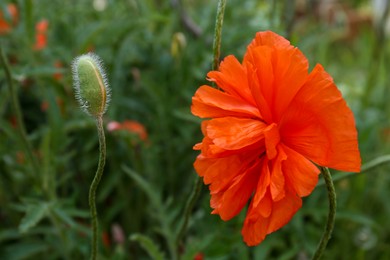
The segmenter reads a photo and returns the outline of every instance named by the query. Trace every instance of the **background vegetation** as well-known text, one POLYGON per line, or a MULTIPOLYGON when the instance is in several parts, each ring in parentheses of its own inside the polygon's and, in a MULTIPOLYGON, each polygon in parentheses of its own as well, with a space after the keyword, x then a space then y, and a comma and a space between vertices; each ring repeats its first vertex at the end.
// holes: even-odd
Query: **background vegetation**
MULTIPOLYGON (((73 95, 70 66, 73 57, 92 50, 104 60, 112 90, 112 101, 104 119, 106 127, 111 122, 135 121, 144 126, 147 134, 139 135, 143 127, 106 131, 108 155, 106 167, 97 197, 101 236, 100 259, 144 259, 157 258, 172 259, 176 256, 186 259, 306 259, 312 255, 320 238, 327 213, 326 189, 321 185, 304 202, 304 206, 287 226, 270 236, 257 247, 249 248, 243 243, 240 232, 245 212, 227 223, 210 214, 208 188, 204 187, 196 203, 184 239, 178 243, 176 236, 183 219, 184 208, 196 178, 192 165, 197 153, 191 147, 201 140, 199 120, 190 114, 191 98, 198 86, 208 83, 205 78, 212 64, 212 42, 217 0, 94 0, 86 1, 40 0, 3 0, 0 4, 1 19, 11 25, 8 30, 0 31, 0 43, 10 64, 28 135, 37 165, 32 164, 23 148, 4 70, 0 70, 0 259, 88 259, 90 240, 88 201, 88 189, 96 169, 98 157, 98 140, 94 122, 79 109, 73 95), (12 15, 8 7, 11 2, 16 5, 18 16, 12 15)), ((281 1, 229 0, 226 7, 222 41, 222 57, 232 53, 240 58, 257 31, 272 30, 287 37, 305 53, 312 65, 320 62, 333 77, 356 116, 362 158, 364 163, 388 158, 390 151, 390 85, 389 6, 389 1, 373 1, 388 4, 376 11, 370 0, 329 1, 311 0, 281 1)), ((388 163, 337 181, 338 211, 334 233, 324 259, 390 259, 390 203, 390 167, 388 163)), ((343 175, 335 172, 334 177, 343 175)))

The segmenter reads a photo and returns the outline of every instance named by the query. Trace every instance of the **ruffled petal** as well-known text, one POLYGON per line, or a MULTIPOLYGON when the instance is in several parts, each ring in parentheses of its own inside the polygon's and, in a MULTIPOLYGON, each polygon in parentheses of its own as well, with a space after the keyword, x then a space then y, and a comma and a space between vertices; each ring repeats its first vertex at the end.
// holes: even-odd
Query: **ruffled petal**
POLYGON ((272 211, 273 204, 270 192, 268 188, 266 192, 260 203, 256 207, 253 199, 249 206, 243 226, 242 230, 241 232, 245 243, 249 246, 254 246, 262 242, 268 233, 267 231, 269 226, 270 218, 272 211))
POLYGON ((239 175, 243 173, 248 168, 252 161, 256 160, 257 157, 256 154, 250 152, 221 158, 207 158, 202 154, 198 155, 194 164, 194 167, 199 176, 203 177, 204 183, 209 185, 210 192, 214 194, 226 189, 231 183, 234 178, 239 175))
POLYGON ((255 103, 249 87, 246 69, 233 55, 229 55, 222 61, 219 67, 219 71, 212 71, 207 74, 208 79, 216 83, 219 88, 223 89, 227 93, 233 96, 239 97, 241 99, 255 106, 255 103))
POLYGON ((260 114, 258 108, 241 99, 237 97, 208 86, 204 85, 199 88, 196 92, 192 99, 192 104, 191 109, 191 113, 202 118, 214 118, 230 116, 249 118, 260 118, 260 114))
MULTIPOLYGON (((249 52, 253 49, 259 46, 266 46, 281 49, 287 48, 285 49, 290 49, 294 48, 287 39, 271 31, 265 31, 263 32, 257 32, 255 37, 253 41, 248 45, 247 49, 247 53, 249 52)), ((244 61, 246 61, 248 57, 247 58, 247 54, 246 54, 244 58, 244 61)))
POLYGON ((252 64, 248 63, 245 64, 248 69, 248 76, 250 84, 250 88, 253 96, 261 114, 261 119, 266 122, 273 122, 273 117, 270 105, 269 104, 263 95, 262 90, 260 87, 260 83, 258 81, 257 69, 252 64))
POLYGON ((274 115, 274 119, 277 123, 285 112, 290 103, 296 94, 304 84, 308 76, 308 61, 299 49, 294 48, 292 49, 275 51, 273 63, 274 69, 275 99, 273 109, 274 115))
POLYGON ((277 145, 278 145, 280 141, 280 137, 279 130, 276 124, 274 123, 270 124, 272 125, 267 126, 264 132, 265 142, 267 156, 270 160, 276 157, 277 153, 277 145))
POLYGON ((203 138, 202 142, 195 145, 194 148, 196 150, 201 150, 202 155, 203 155, 208 158, 220 158, 229 156, 234 154, 238 152, 234 151, 230 151, 218 146, 214 144, 212 139, 207 136, 207 128, 211 120, 206 120, 202 122, 201 126, 202 132, 205 137, 203 138))
MULTIPOLYGON (((272 110, 272 119, 267 123, 278 122, 293 98, 306 81, 308 74, 308 62, 306 58, 299 49, 288 45, 283 44, 274 46, 260 45, 249 47, 244 60, 244 65, 249 68, 255 69, 260 90, 252 88, 252 92, 255 98, 261 112, 265 117, 266 111, 262 111, 263 105, 259 98, 260 98, 256 92, 260 92, 267 104, 272 110), (251 64, 252 66, 246 65, 251 64)), ((267 34, 264 38, 269 37, 273 38, 272 34, 267 34)), ((250 75, 250 71, 248 68, 248 75, 250 75)))
MULTIPOLYGON (((251 88, 252 94, 255 98, 257 104, 261 113, 265 115, 268 111, 262 111, 264 107, 264 109, 272 108, 274 99, 274 74, 272 61, 273 51, 272 47, 264 46, 260 46, 252 49, 248 49, 247 55, 250 57, 250 62, 244 63, 248 69, 250 73, 249 75, 255 76, 257 78, 253 79, 256 84, 251 83, 251 88)), ((271 114, 271 118, 263 118, 269 123, 274 121, 271 114)))
MULTIPOLYGON (((261 207, 258 207, 258 213, 259 213, 261 217, 268 218, 272 212, 273 204, 274 203, 269 189, 268 188, 265 194, 260 203, 261 203, 261 207)), ((253 202, 253 206, 256 207, 255 205, 253 202)))
POLYGON ((240 175, 234 178, 234 179, 225 191, 221 191, 216 194, 212 194, 212 197, 216 196, 211 204, 215 209, 212 213, 220 215, 221 219, 228 220, 237 215, 242 209, 248 201, 255 189, 258 178, 259 162, 248 168, 240 175))
POLYGON ((210 120, 208 124, 206 129, 207 135, 213 142, 217 146, 227 150, 237 150, 249 146, 258 142, 264 139, 263 131, 267 127, 266 124, 258 120, 244 118, 228 117, 224 117, 210 120))
POLYGON ((334 84, 332 79, 328 73, 326 73, 321 65, 317 65, 311 73, 307 81, 297 94, 286 111, 280 123, 280 131, 283 143, 302 155, 320 165, 329 167, 344 171, 359 172, 361 164, 360 154, 358 149, 357 134, 354 118, 352 112, 348 107, 341 94, 334 84))
POLYGON ((273 203, 272 212, 270 218, 269 225, 267 231, 268 234, 273 232, 277 230, 288 223, 294 215, 302 205, 302 201, 300 197, 293 192, 286 188, 286 196, 282 199, 278 201, 273 203))
POLYGON ((288 157, 282 164, 282 170, 287 181, 288 185, 290 185, 300 197, 308 196, 313 190, 315 188, 318 181, 318 175, 320 171, 316 166, 303 156, 291 149, 283 145, 283 149, 288 157))
POLYGON ((270 161, 271 167, 272 165, 271 172, 270 188, 271 196, 273 201, 278 201, 285 197, 285 179, 284 174, 282 170, 282 164, 287 158, 287 156, 281 146, 277 147, 278 152, 277 157, 273 160, 270 161))
POLYGON ((255 208, 260 203, 265 195, 268 188, 270 184, 270 171, 268 165, 268 159, 266 158, 265 157, 261 163, 261 166, 259 174, 260 174, 258 183, 257 184, 256 192, 253 198, 253 203, 255 208))
POLYGON ((199 176, 203 177, 204 183, 208 184, 212 183, 214 192, 219 192, 220 190, 225 188, 225 183, 229 183, 235 176, 239 174, 244 162, 236 155, 231 156, 222 158, 207 158, 201 154, 199 154, 194 163, 194 167, 199 176))
MULTIPOLYGON (((260 202, 257 207, 253 207, 253 201, 249 207, 242 231, 243 238, 245 242, 248 246, 253 246, 257 245, 263 241, 267 234, 269 234, 279 229, 285 225, 290 221, 293 216, 302 205, 302 201, 300 197, 295 194, 296 193, 287 188, 286 191, 286 196, 282 199, 276 202, 272 202, 271 212, 268 217, 264 217, 264 214, 260 213, 265 210, 261 208, 264 206, 260 202)), ((268 209, 270 207, 267 205, 268 209)))

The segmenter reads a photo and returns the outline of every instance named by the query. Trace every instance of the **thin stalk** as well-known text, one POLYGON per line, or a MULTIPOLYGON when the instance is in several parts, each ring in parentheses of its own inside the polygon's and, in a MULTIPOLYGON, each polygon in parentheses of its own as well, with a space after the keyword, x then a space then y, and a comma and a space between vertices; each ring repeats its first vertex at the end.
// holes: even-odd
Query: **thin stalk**
POLYGON ((325 167, 321 167, 321 172, 325 180, 326 185, 328 193, 329 205, 329 210, 327 222, 320 242, 314 255, 312 259, 317 260, 321 258, 327 245, 332 233, 334 226, 337 205, 336 198, 336 194, 334 186, 329 169, 325 167))
POLYGON ((103 124, 103 120, 101 116, 96 118, 96 124, 98 132, 99 142, 99 158, 98 167, 94 178, 91 184, 89 192, 89 202, 91 218, 92 230, 92 243, 91 256, 91 260, 96 260, 97 256, 98 240, 98 219, 96 205, 96 191, 99 183, 103 174, 104 167, 105 163, 106 153, 106 145, 103 124))
POLYGON ((226 0, 219 0, 218 2, 218 6, 216 20, 214 37, 213 50, 213 59, 212 70, 218 70, 219 66, 220 51, 221 41, 222 28, 223 24, 224 12, 226 4, 226 0))
POLYGON ((37 160, 33 153, 33 150, 31 144, 28 140, 26 130, 23 119, 22 113, 15 89, 11 74, 11 70, 7 60, 5 57, 4 51, 0 45, 0 61, 4 69, 6 80, 8 85, 11 98, 11 102, 15 115, 16 119, 17 127, 16 127, 23 145, 23 148, 28 160, 32 166, 33 174, 34 179, 37 180, 39 169, 39 165, 37 160))
POLYGON ((186 231, 191 213, 195 203, 199 197, 202 185, 202 180, 197 175, 196 178, 192 192, 190 196, 187 201, 184 213, 184 219, 177 235, 176 241, 177 247, 178 249, 180 246, 181 240, 182 240, 186 231))

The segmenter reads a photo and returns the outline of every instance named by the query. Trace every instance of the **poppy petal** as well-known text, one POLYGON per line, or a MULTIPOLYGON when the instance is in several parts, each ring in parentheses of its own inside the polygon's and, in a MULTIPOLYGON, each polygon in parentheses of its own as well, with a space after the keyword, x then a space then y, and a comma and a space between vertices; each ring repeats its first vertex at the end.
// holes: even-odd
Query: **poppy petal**
POLYGON ((283 160, 282 169, 285 177, 290 185, 300 197, 308 196, 313 190, 318 182, 318 175, 320 171, 313 163, 308 160, 303 156, 291 149, 283 145, 283 149, 288 157, 284 162, 283 160))
POLYGON ((216 118, 220 117, 231 116, 251 118, 255 117, 259 118, 260 116, 259 110, 254 106, 246 102, 239 98, 223 92, 214 88, 204 85, 199 88, 192 99, 191 113, 202 118, 216 118))
POLYGON ((261 164, 260 175, 256 190, 256 192, 253 198, 253 201, 254 207, 258 207, 257 206, 263 198, 265 196, 268 186, 269 188, 270 182, 270 171, 268 166, 268 162, 267 158, 264 158, 263 162, 261 164))
MULTIPOLYGON (((293 98, 306 81, 308 74, 308 62, 305 56, 301 53, 299 49, 286 47, 283 49, 277 49, 266 46, 260 46, 258 47, 249 49, 247 53, 247 58, 244 64, 251 63, 254 68, 262 68, 257 70, 256 69, 257 78, 257 82, 259 82, 259 88, 262 95, 267 102, 268 106, 272 109, 273 115, 272 122, 278 122, 293 98)), ((257 100, 260 110, 263 104, 261 104, 257 100)), ((261 110, 262 114, 266 113, 261 110)), ((252 88, 252 90, 256 90, 256 88, 252 88)), ((255 93, 252 94, 256 97, 255 93)))
POLYGON ((308 74, 308 61, 298 48, 292 48, 294 49, 283 50, 279 50, 274 52, 274 60, 273 62, 275 78, 274 79, 275 96, 274 111, 274 119, 278 122, 292 100, 296 94, 306 81, 308 74))
POLYGON ((334 84, 332 79, 328 73, 326 73, 321 65, 317 65, 311 73, 307 81, 294 98, 282 119, 280 128, 281 136, 283 136, 283 143, 307 158, 322 166, 326 166, 340 170, 345 171, 359 172, 361 163, 360 154, 358 149, 357 134, 354 118, 352 112, 348 107, 341 94, 334 84))
MULTIPOLYGON (((258 212, 257 216, 253 216, 251 217, 247 216, 244 222, 243 227, 241 232, 243 237, 244 242, 249 246, 254 246, 262 242, 265 238, 266 237, 270 219, 265 217, 262 217, 258 212)), ((253 212, 252 205, 249 208, 248 213, 253 212)), ((254 215, 253 213, 250 214, 254 215)))
POLYGON ((293 216, 302 205, 302 199, 289 189, 286 189, 286 196, 282 199, 276 202, 272 202, 272 211, 269 217, 265 217, 259 212, 263 211, 261 202, 257 207, 253 207, 253 201, 249 207, 242 231, 243 238, 245 242, 248 246, 254 246, 262 242, 267 235, 279 229, 289 222, 293 216))
POLYGON ((204 184, 212 184, 209 186, 210 192, 214 194, 226 189, 227 185, 229 185, 233 178, 237 176, 242 173, 242 171, 252 159, 250 155, 245 157, 234 155, 222 158, 208 158, 200 154, 197 158, 194 164, 195 169, 199 176, 204 177, 204 184))
POLYGON ((242 209, 248 201, 254 190, 258 179, 257 169, 259 164, 257 163, 249 168, 240 175, 235 178, 227 189, 223 193, 222 198, 218 201, 217 210, 222 220, 228 220, 237 215, 242 209))
MULTIPOLYGON (((255 37, 253 41, 248 45, 247 49, 247 53, 251 51, 250 50, 259 46, 267 46, 280 49, 283 48, 293 48, 293 46, 291 46, 289 41, 283 37, 271 31, 265 31, 263 32, 257 32, 255 37)), ((244 62, 247 58, 247 55, 245 55, 244 60, 244 62)))
POLYGON ((282 164, 287 158, 287 156, 283 150, 279 145, 278 147, 278 153, 277 157, 273 160, 270 161, 270 162, 272 166, 271 174, 270 187, 270 191, 272 196, 272 200, 274 201, 278 201, 282 199, 285 195, 285 180, 284 175, 282 171, 282 164))
POLYGON ((288 223, 297 211, 302 205, 302 199, 293 192, 286 188, 286 196, 282 199, 278 201, 273 203, 272 211, 268 228, 267 233, 271 233, 277 230, 288 223))
MULTIPOLYGON (((262 96, 267 103, 268 107, 272 107, 274 98, 274 90, 273 86, 274 80, 273 63, 272 65, 273 48, 266 46, 259 46, 259 47, 248 50, 247 54, 250 58, 250 62, 248 61, 252 66, 248 66, 248 68, 263 68, 254 70, 257 77, 255 81, 258 83, 258 87, 262 96)), ((255 87, 251 89, 256 89, 255 87)), ((261 106, 258 107, 261 109, 261 106)))
POLYGON ((258 120, 244 118, 228 117, 223 118, 218 118, 210 120, 207 127, 207 136, 212 139, 214 144, 224 149, 229 150, 237 150, 248 146, 260 141, 265 138, 263 132, 266 128, 266 124, 258 120))
POLYGON ((279 130, 276 124, 274 123, 270 124, 272 125, 267 126, 264 132, 265 139, 265 143, 268 160, 269 158, 270 160, 276 157, 277 153, 277 145, 278 145, 280 141, 280 137, 279 130))
POLYGON ((216 83, 218 87, 219 87, 229 94, 239 97, 249 103, 255 105, 254 100, 249 88, 247 75, 245 67, 232 55, 229 55, 221 62, 219 67, 219 71, 212 71, 207 74, 208 79, 216 83))

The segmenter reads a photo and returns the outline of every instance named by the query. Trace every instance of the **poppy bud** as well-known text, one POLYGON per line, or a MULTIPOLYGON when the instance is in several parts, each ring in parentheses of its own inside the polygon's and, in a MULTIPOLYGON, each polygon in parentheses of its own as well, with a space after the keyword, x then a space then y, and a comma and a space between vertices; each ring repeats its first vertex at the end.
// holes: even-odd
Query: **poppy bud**
POLYGON ((89 53, 75 58, 72 64, 72 68, 75 92, 75 95, 81 107, 86 113, 96 117, 102 116, 106 110, 109 102, 110 90, 106 76, 103 67, 101 59, 96 55, 92 53, 89 53))

